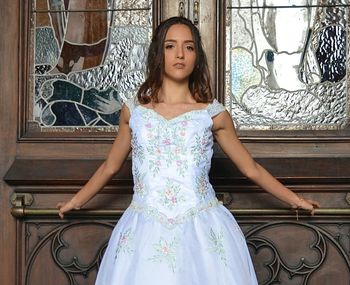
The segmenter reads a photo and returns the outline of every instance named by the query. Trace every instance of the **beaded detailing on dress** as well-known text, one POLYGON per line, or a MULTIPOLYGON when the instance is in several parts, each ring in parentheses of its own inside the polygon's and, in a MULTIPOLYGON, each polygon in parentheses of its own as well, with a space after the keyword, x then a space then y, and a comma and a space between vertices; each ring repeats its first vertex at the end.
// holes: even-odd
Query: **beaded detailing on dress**
POLYGON ((210 116, 213 117, 220 113, 221 112, 225 111, 227 109, 216 99, 214 99, 212 103, 207 106, 207 109, 210 116))
POLYGON ((174 217, 169 217, 164 214, 154 207, 142 204, 137 203, 136 201, 132 201, 130 208, 137 212, 145 214, 148 217, 156 219, 160 223, 165 226, 169 229, 174 229, 178 225, 183 224, 187 221, 194 218, 196 216, 202 211, 206 211, 219 205, 223 205, 221 201, 218 201, 216 198, 206 203, 198 205, 187 210, 183 213, 174 217))

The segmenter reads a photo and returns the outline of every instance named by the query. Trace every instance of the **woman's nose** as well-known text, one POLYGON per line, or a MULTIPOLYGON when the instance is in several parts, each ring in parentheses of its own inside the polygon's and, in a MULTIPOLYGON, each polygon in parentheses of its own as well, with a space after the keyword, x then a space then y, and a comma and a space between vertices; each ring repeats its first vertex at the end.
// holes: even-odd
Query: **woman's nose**
POLYGON ((184 57, 184 53, 182 48, 178 48, 177 51, 176 58, 183 59, 184 57))

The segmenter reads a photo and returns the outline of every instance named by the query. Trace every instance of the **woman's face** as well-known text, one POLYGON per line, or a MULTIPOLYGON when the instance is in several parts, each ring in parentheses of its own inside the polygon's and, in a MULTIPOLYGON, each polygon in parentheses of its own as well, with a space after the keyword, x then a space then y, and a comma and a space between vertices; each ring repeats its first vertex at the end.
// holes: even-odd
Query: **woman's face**
POLYGON ((195 45, 190 28, 185 25, 181 24, 175 24, 170 27, 167 32, 164 43, 164 79, 169 79, 180 82, 187 81, 193 70, 195 65, 196 59, 195 45))

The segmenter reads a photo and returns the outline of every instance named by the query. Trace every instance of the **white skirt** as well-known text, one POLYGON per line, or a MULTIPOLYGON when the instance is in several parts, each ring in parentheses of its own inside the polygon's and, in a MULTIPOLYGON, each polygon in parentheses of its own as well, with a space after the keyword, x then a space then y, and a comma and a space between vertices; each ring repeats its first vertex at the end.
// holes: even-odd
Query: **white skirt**
POLYGON ((219 205, 215 207, 199 213, 194 217, 183 223, 170 228, 144 213, 137 212, 130 207, 126 210, 118 222, 113 231, 99 269, 95 285, 239 285, 257 285, 257 279, 244 236, 235 219, 225 206, 219 205))

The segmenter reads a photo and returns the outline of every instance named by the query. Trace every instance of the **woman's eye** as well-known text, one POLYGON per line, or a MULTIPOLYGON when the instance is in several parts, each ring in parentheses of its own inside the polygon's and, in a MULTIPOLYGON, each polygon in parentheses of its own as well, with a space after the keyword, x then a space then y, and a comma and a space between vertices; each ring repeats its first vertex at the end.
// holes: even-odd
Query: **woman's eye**
POLYGON ((192 51, 194 51, 194 47, 192 46, 187 46, 187 48, 186 46, 187 50, 192 51))
POLYGON ((166 44, 165 49, 169 49, 173 48, 173 45, 167 45, 166 44))

